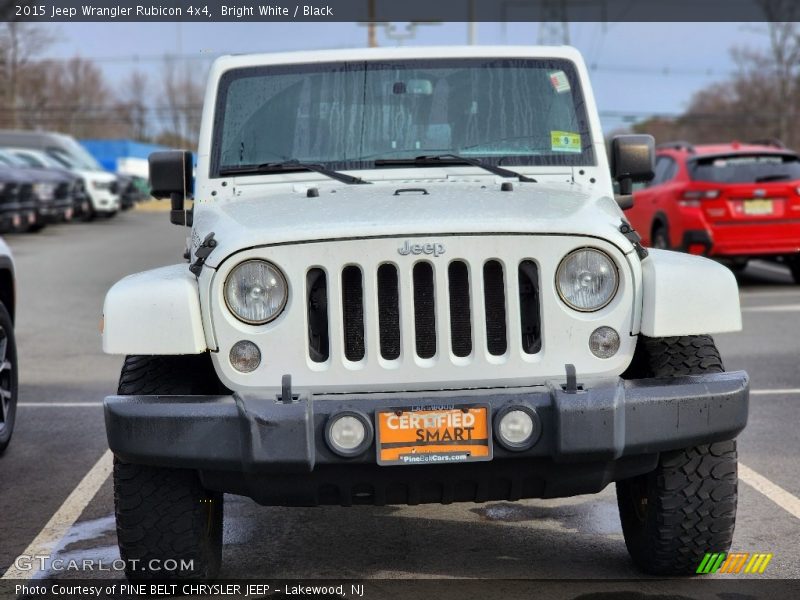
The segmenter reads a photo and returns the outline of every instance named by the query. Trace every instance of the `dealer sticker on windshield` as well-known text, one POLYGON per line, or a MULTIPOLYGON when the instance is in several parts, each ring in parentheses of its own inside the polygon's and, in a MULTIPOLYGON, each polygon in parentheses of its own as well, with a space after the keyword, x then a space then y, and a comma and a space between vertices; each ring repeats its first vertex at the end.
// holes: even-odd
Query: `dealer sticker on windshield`
POLYGON ((557 152, 569 152, 580 153, 582 150, 581 137, 578 133, 559 131, 551 131, 551 150, 557 152))
POLYGON ((558 93, 562 93, 569 92, 571 88, 569 81, 565 72, 560 70, 548 73, 551 83, 554 89, 558 93))
POLYGON ((377 449, 377 462, 381 465, 416 465, 486 461, 492 459, 491 431, 489 426, 488 407, 471 405, 462 407, 426 407, 380 411, 376 413, 377 449))

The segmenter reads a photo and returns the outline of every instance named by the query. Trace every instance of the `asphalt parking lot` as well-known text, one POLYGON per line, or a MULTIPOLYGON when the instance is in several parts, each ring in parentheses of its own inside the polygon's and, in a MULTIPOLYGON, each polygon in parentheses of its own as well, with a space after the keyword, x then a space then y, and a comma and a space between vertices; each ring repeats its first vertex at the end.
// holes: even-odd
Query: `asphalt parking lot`
MULTIPOLYGON (((47 229, 40 234, 6 238, 16 256, 19 282, 17 327, 21 388, 17 427, 11 446, 0 460, 0 575, 13 568, 16 556, 34 551, 52 553, 61 558, 113 560, 117 555, 111 494, 101 402, 105 395, 114 391, 122 358, 101 353, 99 326, 103 296, 108 287, 124 274, 180 261, 186 230, 169 225, 166 214, 130 212, 108 221, 47 229)), ((541 578, 640 579, 624 548, 613 486, 598 495, 558 500, 414 507, 285 509, 259 507, 246 498, 227 497, 222 578, 464 578, 515 579, 541 578)), ((761 578, 800 578, 800 480, 798 476, 800 377, 800 288, 778 264, 752 264, 740 277, 744 332, 716 337, 728 369, 746 369, 752 377, 751 421, 740 438, 740 501, 733 551, 773 553, 774 557, 761 578)), ((52 576, 46 569, 24 574, 36 578, 52 576)), ((647 589, 647 580, 632 583, 635 589, 647 589)), ((92 577, 115 576, 101 571, 92 577)))

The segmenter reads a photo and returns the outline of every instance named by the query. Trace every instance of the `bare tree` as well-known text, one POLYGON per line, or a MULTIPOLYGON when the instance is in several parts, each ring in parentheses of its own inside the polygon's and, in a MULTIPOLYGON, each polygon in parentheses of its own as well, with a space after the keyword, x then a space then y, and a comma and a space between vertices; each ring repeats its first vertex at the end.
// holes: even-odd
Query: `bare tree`
MULTIPOLYGON (((800 102, 800 30, 795 22, 773 22, 767 24, 765 32, 769 40, 767 50, 759 51, 738 47, 731 49, 732 56, 737 66, 737 72, 726 81, 710 85, 694 94, 684 114, 673 120, 651 119, 636 125, 634 130, 655 134, 659 140, 684 139, 699 143, 737 140, 742 141, 773 139, 781 140, 789 146, 800 145, 800 126, 797 107, 800 102)), ((775 10, 782 0, 765 0, 764 4, 775 10)))
POLYGON ((20 80, 33 63, 56 39, 51 30, 46 29, 36 24, 15 22, 6 22, 0 32, 0 84, 2 84, 2 108, 4 113, 2 120, 5 126, 18 127, 18 110, 20 106, 19 90, 21 84, 20 80))
POLYGON ((142 141, 149 140, 149 88, 147 75, 141 71, 134 69, 120 87, 118 93, 118 99, 113 109, 118 115, 121 123, 125 125, 128 129, 126 136, 142 141))
POLYGON ((164 107, 159 109, 160 116, 164 117, 167 126, 158 137, 159 142, 170 146, 191 148, 196 145, 199 134, 203 95, 203 87, 196 70, 190 70, 186 63, 178 63, 173 57, 165 57, 162 73, 164 107))

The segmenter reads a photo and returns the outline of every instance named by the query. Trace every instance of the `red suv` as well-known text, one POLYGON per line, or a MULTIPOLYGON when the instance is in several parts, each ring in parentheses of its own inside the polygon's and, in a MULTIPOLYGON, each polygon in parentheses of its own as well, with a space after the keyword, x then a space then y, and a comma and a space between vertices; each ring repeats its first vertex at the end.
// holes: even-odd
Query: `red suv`
POLYGON ((668 248, 716 258, 735 268, 743 268, 751 257, 780 259, 790 267, 795 282, 800 283, 800 156, 775 142, 692 145, 683 141, 658 145, 654 179, 644 188, 634 192, 634 206, 626 212, 631 223, 642 236, 645 244, 657 248, 668 248))

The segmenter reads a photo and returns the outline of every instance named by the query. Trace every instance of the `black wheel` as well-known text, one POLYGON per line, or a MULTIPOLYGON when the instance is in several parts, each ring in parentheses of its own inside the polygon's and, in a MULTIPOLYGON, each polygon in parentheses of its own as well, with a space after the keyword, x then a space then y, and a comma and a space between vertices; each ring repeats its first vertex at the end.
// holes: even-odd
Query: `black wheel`
POLYGON ((748 260, 742 260, 741 261, 737 261, 727 264, 728 268, 735 274, 739 274, 743 273, 746 269, 748 265, 748 260))
POLYGON ((36 219, 34 223, 28 226, 26 231, 29 233, 37 233, 44 229, 46 225, 43 220, 41 216, 37 214, 36 219))
POLYGON ((795 283, 800 285, 800 258, 793 258, 792 260, 786 261, 790 269, 791 274, 795 283))
POLYGON ((660 224, 655 225, 651 237, 651 247, 658 249, 669 249, 670 247, 668 231, 665 225, 658 223, 660 224))
POLYGON ((82 213, 80 219, 83 222, 89 222, 95 220, 96 214, 94 208, 90 200, 86 205, 85 209, 82 213))
MULTIPOLYGON (((662 453, 656 471, 616 483, 617 498, 625 543, 634 563, 645 572, 656 575, 670 575, 693 574, 707 552, 728 552, 734 531, 737 502, 737 453, 735 439, 662 453)), ((663 377, 722 372, 724 366, 711 336, 691 336, 652 339, 640 336, 633 362, 624 378, 663 377)))
MULTIPOLYGON (((215 578, 221 566, 223 515, 223 494, 203 489, 197 473, 193 470, 164 468, 127 463, 115 457, 113 480, 118 543, 121 557, 126 563, 125 574, 131 580, 209 580, 215 578)), ((208 354, 194 356, 128 356, 123 366, 118 387, 119 395, 148 394, 212 394, 221 391, 208 354)))
POLYGON ((16 414, 18 387, 17 358, 15 338, 13 324, 10 316, 4 305, 0 304, 0 455, 6 449, 11 439, 14 427, 16 414))

